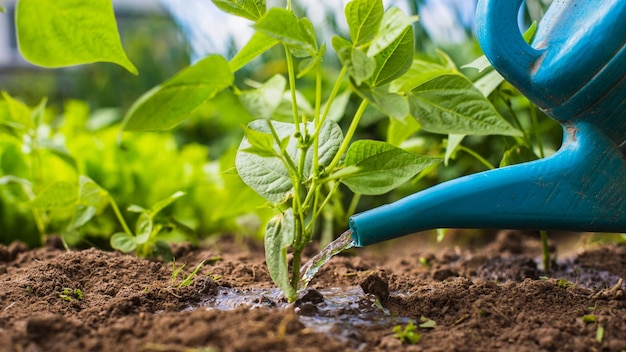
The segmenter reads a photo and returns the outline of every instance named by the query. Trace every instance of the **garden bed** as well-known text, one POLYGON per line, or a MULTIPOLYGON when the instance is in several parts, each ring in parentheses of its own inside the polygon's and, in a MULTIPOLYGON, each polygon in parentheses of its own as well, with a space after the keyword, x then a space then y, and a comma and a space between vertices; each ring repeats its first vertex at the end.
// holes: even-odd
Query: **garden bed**
POLYGON ((626 276, 626 248, 613 245, 592 246, 580 251, 579 237, 558 237, 554 244, 561 254, 556 269, 547 274, 538 268, 540 245, 537 235, 506 231, 498 234, 493 241, 476 246, 426 243, 423 236, 412 236, 368 248, 354 249, 334 258, 321 269, 304 298, 291 305, 281 300, 265 267, 262 245, 252 242, 222 238, 199 249, 183 246, 175 249, 177 265, 187 264, 183 272, 172 282, 172 265, 96 249, 67 252, 54 240, 43 248, 29 250, 19 243, 0 248, 0 350, 5 351, 313 351, 395 351, 400 350, 451 351, 626 350, 626 297, 619 278, 626 276), (392 330, 396 325, 403 329, 414 321, 420 342, 404 345, 392 330), (190 286, 178 287, 183 278, 202 260, 207 260, 190 286))

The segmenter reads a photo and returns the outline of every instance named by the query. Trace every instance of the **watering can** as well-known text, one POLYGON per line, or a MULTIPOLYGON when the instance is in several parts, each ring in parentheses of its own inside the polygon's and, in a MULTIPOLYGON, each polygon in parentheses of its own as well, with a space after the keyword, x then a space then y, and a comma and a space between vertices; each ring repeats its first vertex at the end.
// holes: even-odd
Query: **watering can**
POLYGON ((561 149, 548 158, 466 176, 430 188, 389 204, 352 216, 349 221, 353 240, 357 246, 364 246, 425 230, 440 228, 474 228, 554 230, 626 233, 626 0, 554 0, 538 25, 536 35, 531 44, 525 42, 516 23, 522 0, 479 0, 477 10, 478 40, 487 58, 501 75, 547 114, 563 126, 564 138, 561 149))

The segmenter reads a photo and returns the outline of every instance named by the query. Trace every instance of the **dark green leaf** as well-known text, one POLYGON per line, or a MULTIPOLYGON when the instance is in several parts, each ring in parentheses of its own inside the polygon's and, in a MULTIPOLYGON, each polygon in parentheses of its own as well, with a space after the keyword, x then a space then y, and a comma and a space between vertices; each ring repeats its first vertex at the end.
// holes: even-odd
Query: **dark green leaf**
MULTIPOLYGON (((368 51, 368 55, 373 57, 374 56, 386 49, 401 38, 406 35, 408 27, 412 28, 412 23, 418 20, 418 16, 408 16, 399 9, 395 7, 391 7, 384 14, 378 30, 368 51)), ((411 36, 410 40, 413 44, 413 33, 411 30, 411 36)))
POLYGON ((267 226, 265 236, 265 249, 267 266, 271 277, 274 282, 283 292, 287 298, 291 301, 298 295, 290 283, 288 262, 287 259, 287 250, 293 243, 295 236, 295 229, 294 216, 291 208, 282 214, 278 215, 271 219, 267 226))
POLYGON ((413 28, 408 25, 398 38, 379 51, 374 57, 376 64, 376 68, 372 77, 372 86, 380 86, 393 80, 404 74, 411 66, 413 60, 414 48, 414 43, 413 28))
POLYGON ((344 165, 358 167, 360 171, 340 180, 354 192, 367 195, 376 195, 388 192, 407 181, 427 167, 441 160, 436 158, 414 154, 380 141, 366 140, 360 140, 353 143, 346 154, 344 165))
POLYGON ((460 75, 443 75, 429 81, 412 90, 409 96, 410 113, 415 117, 425 130, 436 133, 449 134, 467 134, 482 135, 495 134, 520 136, 521 132, 513 127, 499 115, 486 98, 464 77, 460 75))

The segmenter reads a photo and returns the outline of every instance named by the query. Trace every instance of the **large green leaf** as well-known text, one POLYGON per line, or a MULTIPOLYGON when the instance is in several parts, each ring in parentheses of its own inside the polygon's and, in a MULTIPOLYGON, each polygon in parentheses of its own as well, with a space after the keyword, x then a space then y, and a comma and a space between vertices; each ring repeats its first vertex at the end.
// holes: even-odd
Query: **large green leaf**
POLYGON ((231 69, 233 72, 237 71, 243 67, 248 63, 274 46, 279 43, 278 39, 270 36, 257 30, 246 44, 231 60, 229 64, 231 69))
POLYGON ((265 239, 265 247, 266 261, 270 275, 275 284, 281 289, 287 298, 291 301, 295 299, 297 294, 294 288, 290 285, 289 272, 289 268, 287 258, 287 249, 293 244, 295 236, 295 225, 293 212, 290 208, 282 214, 277 215, 270 220, 266 228, 265 239))
MULTIPOLYGON (((243 181, 260 195, 271 202, 278 203, 285 201, 291 194, 293 187, 288 170, 279 157, 270 157, 268 153, 255 153, 249 140, 245 137, 239 147, 236 159, 236 168, 243 181)), ((248 129, 257 131, 267 134, 273 134, 268 124, 271 123, 282 145, 280 145, 274 141, 273 147, 277 156, 283 149, 294 162, 300 160, 300 152, 297 139, 291 138, 295 132, 295 124, 266 120, 255 120, 248 125, 248 129)), ((333 121, 327 120, 321 128, 319 135, 318 165, 327 166, 337 152, 343 138, 340 127, 333 121)), ((303 176, 309 178, 313 164, 313 149, 309 148, 305 157, 303 176)), ((307 126, 309 134, 314 134, 314 124, 310 122, 307 126)))
POLYGON ((161 85, 154 88, 146 93, 135 102, 124 118, 123 129, 129 131, 169 130, 182 122, 192 111, 224 89, 232 85, 234 78, 227 61, 219 55, 210 55, 182 71, 161 85))
POLYGON ((78 186, 74 183, 63 181, 59 181, 49 185, 45 188, 32 200, 31 204, 32 206, 46 210, 58 210, 75 206, 78 199, 78 186))
POLYGON ((261 118, 268 119, 272 118, 274 113, 280 104, 287 84, 286 79, 281 75, 275 75, 269 79, 259 88, 250 90, 243 91, 239 97, 242 104, 251 114, 257 118, 261 118))
POLYGON ((266 12, 266 0, 211 0, 217 7, 226 12, 234 15, 239 16, 255 21, 259 20, 266 12))
POLYGON ((59 67, 98 62, 109 62, 119 64, 133 74, 137 74, 137 70, 127 57, 121 44, 111 0, 27 0, 18 1, 16 11, 16 21, 18 45, 24 57, 32 63, 47 67, 59 67))
POLYGON ((390 85, 390 90, 397 92, 407 92, 432 79, 447 74, 455 74, 459 72, 453 67, 432 62, 420 59, 414 59, 409 69, 400 77, 393 81, 390 85))
MULTIPOLYGON (((407 27, 412 27, 412 23, 418 20, 418 16, 408 16, 396 7, 392 7, 384 13, 378 30, 370 46, 367 54, 372 57, 383 51, 400 38, 406 35, 407 27)), ((411 31, 411 44, 413 41, 413 36, 411 31)))
POLYGON ((496 134, 520 136, 522 132, 512 126, 500 116, 486 98, 473 86, 471 82, 461 75, 444 75, 433 79, 413 89, 409 95, 409 102, 411 114, 417 119, 425 130, 436 133, 449 134, 468 134, 481 135, 496 134))
POLYGON ((376 69, 371 79, 373 87, 383 85, 403 75, 411 66, 414 54, 414 41, 413 28, 410 26, 406 26, 405 29, 398 38, 379 51, 374 57, 376 64, 376 69))
POLYGON ((272 8, 254 26, 257 30, 261 31, 270 36, 277 39, 292 49, 292 53, 297 56, 307 56, 305 55, 315 56, 317 52, 315 37, 312 31, 312 26, 310 22, 304 18, 300 20, 290 11, 282 8, 272 8))
POLYGON ((411 153, 381 141, 365 140, 359 140, 350 145, 344 161, 345 166, 356 166, 360 170, 340 180, 354 192, 367 195, 376 195, 388 192, 405 182, 427 167, 440 161, 438 158, 411 153))
POLYGON ((355 0, 348 3, 345 8, 345 14, 348 25, 349 26, 350 34, 355 46, 358 46, 368 42, 373 39, 377 32, 383 17, 384 9, 383 4, 381 0, 355 0))

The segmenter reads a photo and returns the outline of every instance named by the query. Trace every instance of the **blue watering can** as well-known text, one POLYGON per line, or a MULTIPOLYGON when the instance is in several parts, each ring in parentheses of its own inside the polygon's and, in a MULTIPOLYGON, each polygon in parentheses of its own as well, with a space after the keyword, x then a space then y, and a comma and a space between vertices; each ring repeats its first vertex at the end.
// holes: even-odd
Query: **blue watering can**
POLYGON ((363 246, 425 230, 439 228, 479 228, 557 230, 626 233, 626 0, 554 0, 538 26, 532 45, 525 42, 516 23, 522 0, 479 0, 477 11, 478 39, 486 56, 497 71, 551 117, 563 125, 564 139, 561 149, 548 158, 471 175, 441 184, 389 204, 350 217, 352 236, 357 246, 363 246))

